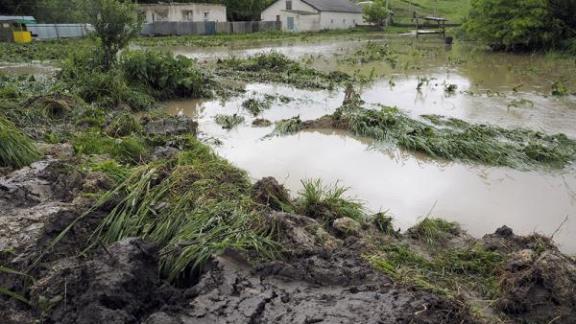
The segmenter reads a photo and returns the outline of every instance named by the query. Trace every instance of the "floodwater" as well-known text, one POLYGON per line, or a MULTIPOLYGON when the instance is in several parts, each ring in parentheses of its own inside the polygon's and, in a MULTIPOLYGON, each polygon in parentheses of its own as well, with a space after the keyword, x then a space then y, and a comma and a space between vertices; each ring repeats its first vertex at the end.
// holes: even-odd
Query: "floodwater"
MULTIPOLYGON (((458 222, 472 235, 479 236, 492 232, 501 225, 508 225, 521 235, 536 232, 551 235, 561 226, 554 238, 564 252, 576 255, 576 165, 560 170, 521 171, 502 167, 492 167, 434 160, 419 154, 415 154, 346 133, 326 130, 312 130, 289 136, 268 136, 274 127, 257 128, 250 125, 255 118, 242 109, 242 102, 250 97, 263 99, 265 95, 273 96, 271 108, 257 117, 275 121, 299 115, 304 121, 332 113, 343 101, 343 91, 298 90, 287 86, 270 84, 246 84, 246 94, 226 100, 198 100, 176 101, 167 104, 167 111, 174 114, 185 114, 197 118, 203 138, 218 138, 222 143, 213 147, 219 154, 250 174, 254 180, 267 176, 274 176, 295 194, 301 190, 301 179, 320 178, 326 184, 337 182, 350 188, 348 194, 362 201, 372 212, 387 211, 394 217, 396 227, 406 229, 428 215, 458 222), (245 123, 230 131, 224 130, 213 121, 216 114, 242 114, 246 119, 245 123), (283 103, 278 96, 289 96, 293 101, 283 103)), ((394 71, 387 67, 381 69, 382 73, 361 88, 361 96, 367 103, 395 106, 413 116, 432 113, 451 116, 474 122, 488 123, 506 127, 527 127, 550 133, 563 132, 576 139, 576 96, 557 97, 549 96, 550 86, 554 81, 561 80, 574 90, 574 62, 550 63, 550 57, 520 56, 482 53, 485 58, 468 58, 468 63, 450 64, 436 57, 418 62, 420 68, 394 71), (445 84, 456 84, 459 90, 450 95, 444 92, 445 84), (424 76, 428 81, 417 91, 417 85, 424 76), (530 66, 536 74, 524 72, 523 65, 530 66)), ((332 61, 321 60, 308 64, 345 70, 357 68, 337 62, 343 53, 336 49, 332 61)), ((376 63, 371 63, 359 69, 372 70, 376 63)), ((296 44, 293 53, 306 50, 296 44)), ((437 44, 442 53, 446 52, 442 44, 437 44)))

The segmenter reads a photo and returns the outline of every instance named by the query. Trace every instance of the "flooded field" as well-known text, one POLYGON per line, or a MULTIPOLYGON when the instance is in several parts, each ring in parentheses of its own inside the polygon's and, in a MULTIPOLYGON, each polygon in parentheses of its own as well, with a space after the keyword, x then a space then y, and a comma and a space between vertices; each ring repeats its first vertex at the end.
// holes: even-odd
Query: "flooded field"
MULTIPOLYGON (((242 108, 243 101, 250 98, 264 100, 265 95, 273 97, 271 107, 257 117, 275 121, 299 115, 304 120, 311 120, 332 112, 341 105, 344 95, 342 91, 306 91, 279 85, 248 84, 244 95, 225 101, 177 101, 169 103, 166 109, 173 114, 182 114, 197 117, 203 137, 217 139, 218 144, 213 145, 217 152, 247 172, 255 179, 273 175, 294 193, 301 190, 301 179, 320 178, 326 183, 338 182, 350 188, 349 194, 364 202, 371 211, 388 211, 394 216, 396 226, 405 229, 429 214, 459 222, 473 235, 480 236, 506 223, 520 233, 538 232, 552 234, 568 216, 567 221, 555 238, 562 248, 570 253, 576 252, 576 242, 571 239, 576 232, 576 173, 573 166, 561 171, 525 171, 439 161, 386 146, 364 138, 353 137, 346 133, 320 130, 309 131, 289 136, 270 136, 274 127, 253 128, 250 123, 256 118, 242 108), (238 114, 245 117, 245 122, 230 131, 222 129, 213 119, 218 114, 238 114), (290 103, 279 100, 282 95, 291 98, 290 103)), ((365 88, 361 96, 367 101, 406 108, 412 113, 440 113, 466 119, 507 125, 522 126, 532 122, 532 126, 550 132, 563 131, 572 135, 576 134, 573 127, 576 116, 576 109, 570 108, 570 99, 554 101, 548 97, 549 110, 529 108, 531 113, 524 117, 507 108, 507 99, 502 97, 479 97, 460 93, 445 99, 439 90, 426 89, 434 99, 413 100, 415 90, 411 92, 399 82, 395 87, 384 86, 385 80, 380 80, 365 88), (482 102, 493 110, 474 110, 475 102, 482 102), (544 119, 537 115, 546 116, 550 111, 557 112, 544 119)), ((466 78, 462 75, 450 79, 453 74, 446 75, 447 80, 459 83, 465 90, 466 78)))

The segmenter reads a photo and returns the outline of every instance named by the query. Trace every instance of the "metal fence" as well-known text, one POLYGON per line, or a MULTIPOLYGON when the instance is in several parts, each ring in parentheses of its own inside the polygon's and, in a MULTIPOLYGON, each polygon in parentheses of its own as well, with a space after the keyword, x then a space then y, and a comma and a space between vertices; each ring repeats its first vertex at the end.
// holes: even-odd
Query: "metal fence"
POLYGON ((159 36, 182 35, 203 35, 243 33, 248 33, 268 31, 277 31, 281 30, 281 23, 276 21, 260 21, 238 22, 164 22, 160 21, 148 24, 145 24, 141 34, 147 36, 159 36))
POLYGON ((71 38, 84 37, 93 31, 93 27, 89 24, 31 24, 26 26, 28 31, 30 31, 35 38, 41 40, 45 40, 65 38, 71 38))

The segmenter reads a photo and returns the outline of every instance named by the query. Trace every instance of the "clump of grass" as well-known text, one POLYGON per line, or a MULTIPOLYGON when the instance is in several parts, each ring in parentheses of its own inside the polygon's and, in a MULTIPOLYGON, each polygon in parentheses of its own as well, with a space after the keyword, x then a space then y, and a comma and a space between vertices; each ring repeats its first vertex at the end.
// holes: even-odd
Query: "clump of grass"
POLYGON ((137 87, 142 87, 151 95, 156 98, 161 100, 178 97, 202 98, 211 96, 214 83, 207 75, 197 68, 193 60, 182 56, 175 56, 168 52, 142 51, 129 51, 124 53, 121 59, 120 67, 129 82, 137 87))
POLYGON ((131 169, 118 163, 117 161, 113 160, 107 160, 100 162, 93 162, 88 164, 88 168, 92 171, 101 172, 105 174, 113 180, 117 185, 125 181, 129 176, 131 172, 131 169))
POLYGON ((569 90, 568 89, 563 82, 559 81, 557 81, 553 83, 551 89, 551 95, 554 96, 565 96, 569 94, 569 90))
POLYGON ((424 241, 431 246, 439 244, 439 243, 447 240, 454 236, 458 235, 460 232, 460 228, 457 223, 445 221, 446 220, 431 218, 426 218, 413 227, 409 229, 409 233, 411 237, 424 241))
POLYGON ((125 163, 138 163, 144 160, 148 154, 148 147, 141 138, 131 136, 120 138, 113 138, 96 131, 91 131, 87 132, 81 133, 75 135, 72 140, 72 144, 76 153, 89 155, 94 154, 107 154, 119 161, 125 163))
POLYGON ((360 48, 354 52, 352 56, 343 60, 346 62, 364 64, 377 61, 384 61, 388 63, 393 67, 396 67, 397 60, 394 53, 388 43, 380 44, 370 41, 360 48))
POLYGON ((215 121, 218 125, 222 126, 223 129, 231 129, 235 127, 244 122, 244 117, 236 114, 230 115, 224 115, 220 114, 215 116, 215 121))
POLYGON ((379 110, 371 110, 359 108, 353 109, 341 107, 333 116, 349 128, 355 134, 393 143, 405 149, 425 153, 433 157, 449 160, 458 160, 496 166, 507 166, 515 168, 525 168, 543 166, 562 168, 576 159, 576 142, 562 134, 550 135, 524 129, 507 129, 499 127, 479 124, 471 124, 458 119, 427 115, 422 117, 431 123, 413 119, 407 116, 396 108, 384 107, 379 110))
POLYGON ((308 67, 290 59, 284 55, 276 52, 263 53, 244 59, 233 58, 219 61, 217 73, 223 76, 228 76, 233 75, 243 80, 263 82, 276 82, 290 84, 302 88, 331 89, 336 85, 350 80, 350 76, 341 72, 324 73, 308 67))
POLYGON ((367 257, 372 266, 388 275, 393 279, 401 283, 416 286, 440 294, 455 298, 459 296, 462 289, 478 293, 480 297, 489 300, 496 299, 499 293, 498 284, 498 277, 499 269, 504 259, 502 255, 496 252, 489 251, 480 246, 475 246, 462 249, 440 249, 434 254, 429 257, 421 256, 408 246, 399 244, 388 244, 380 248, 381 253, 367 257))
POLYGON ((142 132, 142 127, 140 123, 133 114, 127 113, 121 113, 116 115, 106 129, 107 134, 112 137, 123 137, 131 135, 135 133, 137 134, 142 132))
POLYGON ((252 98, 251 98, 249 99, 248 99, 242 103, 242 107, 250 112, 253 116, 257 116, 265 110, 270 108, 271 104, 269 100, 260 100, 252 98))
POLYGON ((459 87, 455 84, 445 84, 444 87, 444 92, 449 95, 454 95, 456 92, 458 88, 459 87))
POLYGON ((337 182, 331 186, 327 186, 323 185, 320 179, 302 181, 303 190, 299 192, 295 203, 297 212, 312 218, 318 219, 328 223, 337 218, 346 217, 362 222, 365 217, 364 209, 361 203, 352 199, 343 197, 349 188, 339 186, 337 182))
POLYGON ((378 230, 387 235, 395 235, 397 234, 393 226, 393 218, 390 216, 385 212, 380 212, 372 216, 371 220, 378 230))
POLYGON ((158 243, 162 249, 161 254, 161 272, 173 281, 187 276, 192 271, 197 270, 213 255, 230 248, 242 250, 256 250, 260 256, 271 256, 278 247, 264 235, 261 216, 249 195, 250 184, 245 173, 220 158, 204 145, 191 138, 185 150, 176 161, 158 162, 138 167, 115 191, 122 195, 122 199, 104 220, 93 236, 93 241, 102 240, 112 242, 126 237, 139 236, 158 243))
POLYGON ((302 121, 299 116, 297 116, 289 119, 287 119, 276 122, 275 127, 274 133, 276 134, 283 135, 287 135, 296 133, 300 131, 303 127, 302 121))
POLYGON ((0 166, 6 167, 19 168, 26 166, 39 159, 41 155, 37 148, 30 138, 19 130, 14 124, 2 116, 0 114, 0 166))

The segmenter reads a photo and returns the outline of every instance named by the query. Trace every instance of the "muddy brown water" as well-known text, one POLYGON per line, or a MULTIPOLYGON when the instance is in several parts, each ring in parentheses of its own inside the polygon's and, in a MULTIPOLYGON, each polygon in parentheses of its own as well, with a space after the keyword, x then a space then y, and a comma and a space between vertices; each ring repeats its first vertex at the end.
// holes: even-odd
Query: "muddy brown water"
MULTIPOLYGON (((564 252, 576 255, 576 165, 560 170, 521 171, 508 168, 483 166, 435 160, 341 132, 322 130, 305 131, 292 136, 268 137, 274 127, 255 128, 250 125, 255 118, 241 108, 242 102, 249 98, 262 98, 267 95, 292 97, 293 101, 286 103, 274 99, 271 108, 257 117, 275 121, 296 116, 309 120, 331 113, 343 102, 343 91, 306 91, 281 85, 261 84, 246 84, 246 94, 226 101, 212 100, 173 101, 167 104, 167 111, 174 114, 184 114, 197 118, 204 137, 220 139, 221 145, 212 145, 218 153, 239 167, 247 170, 253 179, 273 175, 295 194, 302 188, 301 179, 320 178, 326 185, 337 182, 350 188, 348 195, 361 200, 370 211, 387 211, 394 217, 396 226, 405 229, 428 215, 458 222, 473 235, 478 236, 492 232, 501 225, 509 225, 522 234, 537 232, 552 236, 564 252), (223 130, 214 121, 215 114, 235 114, 245 115, 245 123, 230 131, 223 130)), ((569 59, 559 59, 544 55, 524 55, 492 54, 462 46, 447 48, 437 40, 429 39, 417 42, 413 39, 405 40, 396 67, 380 62, 373 62, 361 65, 350 64, 345 59, 366 43, 366 39, 347 39, 302 44, 296 43, 265 44, 251 47, 199 49, 179 48, 176 52, 192 57, 209 60, 220 57, 243 56, 274 50, 323 70, 339 70, 358 75, 373 75, 373 80, 365 84, 360 91, 363 99, 370 105, 382 104, 397 107, 414 117, 423 114, 437 114, 506 127, 526 127, 549 133, 563 132, 576 139, 576 96, 550 97, 551 85, 558 80, 576 91, 576 63, 569 59), (446 94, 444 87, 454 83, 458 90, 453 94, 446 94), (418 91, 417 86, 420 80, 427 80, 418 91)))

